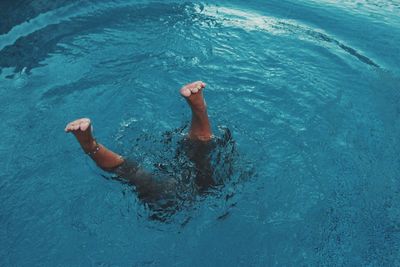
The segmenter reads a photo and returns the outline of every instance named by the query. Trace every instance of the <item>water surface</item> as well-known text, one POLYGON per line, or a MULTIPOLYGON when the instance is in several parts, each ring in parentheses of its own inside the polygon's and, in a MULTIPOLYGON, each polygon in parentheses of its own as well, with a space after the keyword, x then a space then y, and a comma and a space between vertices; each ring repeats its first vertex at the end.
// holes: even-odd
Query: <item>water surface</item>
POLYGON ((0 185, 0 266, 309 266, 399 266, 400 174, 399 70, 400 6, 396 1, 228 1, 187 2, 109 1, 59 1, 22 1, 0 3, 0 85, 2 141, 0 147, 2 162, 0 185), (66 122, 79 117, 91 117, 97 138, 106 145, 124 155, 137 159, 150 170, 155 170, 159 164, 178 164, 174 155, 177 143, 183 136, 190 116, 186 104, 176 92, 184 83, 200 79, 208 84, 205 94, 214 131, 222 140, 227 128, 231 132, 235 150, 220 150, 221 156, 230 156, 228 161, 220 160, 218 166, 226 179, 224 185, 192 200, 166 223, 149 220, 148 211, 128 186, 106 178, 81 152, 77 143, 62 131, 66 122), (234 168, 232 173, 227 171, 228 164, 234 168))

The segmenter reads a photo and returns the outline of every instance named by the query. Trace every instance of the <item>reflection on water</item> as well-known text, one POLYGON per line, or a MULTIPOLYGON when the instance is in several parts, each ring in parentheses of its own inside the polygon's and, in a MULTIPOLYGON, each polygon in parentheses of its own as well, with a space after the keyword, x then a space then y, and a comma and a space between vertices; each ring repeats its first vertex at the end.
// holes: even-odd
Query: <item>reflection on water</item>
MULTIPOLYGON (((233 27, 248 30, 264 31, 269 34, 291 36, 313 42, 325 42, 333 44, 367 64, 378 67, 374 61, 351 47, 321 31, 292 20, 276 18, 259 14, 253 11, 210 5, 180 4, 128 5, 124 2, 91 6, 71 4, 63 6, 63 1, 58 9, 53 9, 44 15, 40 13, 41 9, 37 9, 38 15, 34 22, 27 22, 17 26, 11 31, 0 36, 0 67, 15 67, 15 73, 26 67, 28 72, 32 68, 40 66, 40 62, 47 57, 49 53, 54 52, 66 54, 70 53, 64 46, 60 45, 64 40, 88 33, 93 33, 98 31, 102 32, 104 28, 110 27, 110 23, 120 25, 134 23, 138 25, 146 24, 147 20, 159 20, 169 27, 175 27, 190 24, 200 24, 207 28, 233 27), (107 13, 103 9, 107 7, 107 13)), ((27 10, 32 10, 28 6, 27 10)))

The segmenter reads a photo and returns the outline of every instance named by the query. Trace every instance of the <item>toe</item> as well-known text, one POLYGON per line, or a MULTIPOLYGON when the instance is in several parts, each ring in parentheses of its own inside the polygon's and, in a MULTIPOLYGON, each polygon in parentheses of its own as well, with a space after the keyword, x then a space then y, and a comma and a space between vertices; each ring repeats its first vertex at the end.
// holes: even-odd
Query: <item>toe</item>
POLYGON ((200 90, 199 89, 198 87, 195 87, 191 89, 191 92, 195 94, 196 93, 200 90))
POLYGON ((82 131, 86 131, 87 130, 89 126, 89 122, 87 121, 85 121, 81 123, 80 126, 80 130, 82 131))
POLYGON ((198 81, 194 83, 195 85, 195 87, 199 88, 203 88, 205 85, 206 84, 201 81, 198 81))
POLYGON ((74 124, 70 123, 66 126, 66 129, 68 132, 73 130, 73 125, 74 124))
POLYGON ((184 88, 181 90, 181 94, 186 97, 188 97, 192 94, 191 93, 190 89, 186 88, 184 88))

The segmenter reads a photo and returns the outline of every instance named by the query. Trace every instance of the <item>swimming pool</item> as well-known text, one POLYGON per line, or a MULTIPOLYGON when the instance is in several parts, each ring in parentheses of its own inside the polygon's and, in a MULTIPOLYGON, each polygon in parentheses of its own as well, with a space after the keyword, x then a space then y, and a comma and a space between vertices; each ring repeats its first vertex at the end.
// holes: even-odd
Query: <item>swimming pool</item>
POLYGON ((399 246, 400 242, 400 120, 400 68, 400 4, 394 1, 341 0, 337 1, 213 1, 195 2, 165 1, 157 3, 148 1, 42 1, 0 3, 0 86, 2 139, 0 150, 3 164, 0 173, 0 266, 365 266, 400 266, 399 246), (194 199, 166 222, 149 220, 147 209, 127 186, 111 180, 85 157, 72 137, 63 132, 65 124, 72 119, 86 116, 93 120, 96 136, 112 149, 138 159, 149 169, 160 163, 177 164, 173 157, 177 142, 185 131, 189 114, 177 91, 185 83, 200 79, 208 84, 205 94, 214 131, 218 137, 233 143, 236 152, 222 151, 231 161, 219 161, 222 175, 227 164, 234 166, 224 185, 203 196, 194 199), (224 139, 228 130, 233 138, 224 139))

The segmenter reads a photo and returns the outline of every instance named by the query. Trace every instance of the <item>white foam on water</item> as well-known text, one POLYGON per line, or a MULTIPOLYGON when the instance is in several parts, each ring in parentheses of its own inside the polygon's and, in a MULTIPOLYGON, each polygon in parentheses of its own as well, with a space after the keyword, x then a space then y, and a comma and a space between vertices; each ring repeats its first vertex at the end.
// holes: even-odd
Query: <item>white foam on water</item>
MULTIPOLYGON (((263 31, 267 32, 272 35, 284 35, 293 34, 293 29, 310 30, 316 31, 316 29, 309 27, 294 20, 277 18, 260 14, 254 11, 249 10, 237 9, 229 7, 221 7, 209 5, 204 8, 203 14, 213 17, 225 26, 237 27, 249 31, 263 31)), ((319 32, 323 30, 317 29, 319 32)))

